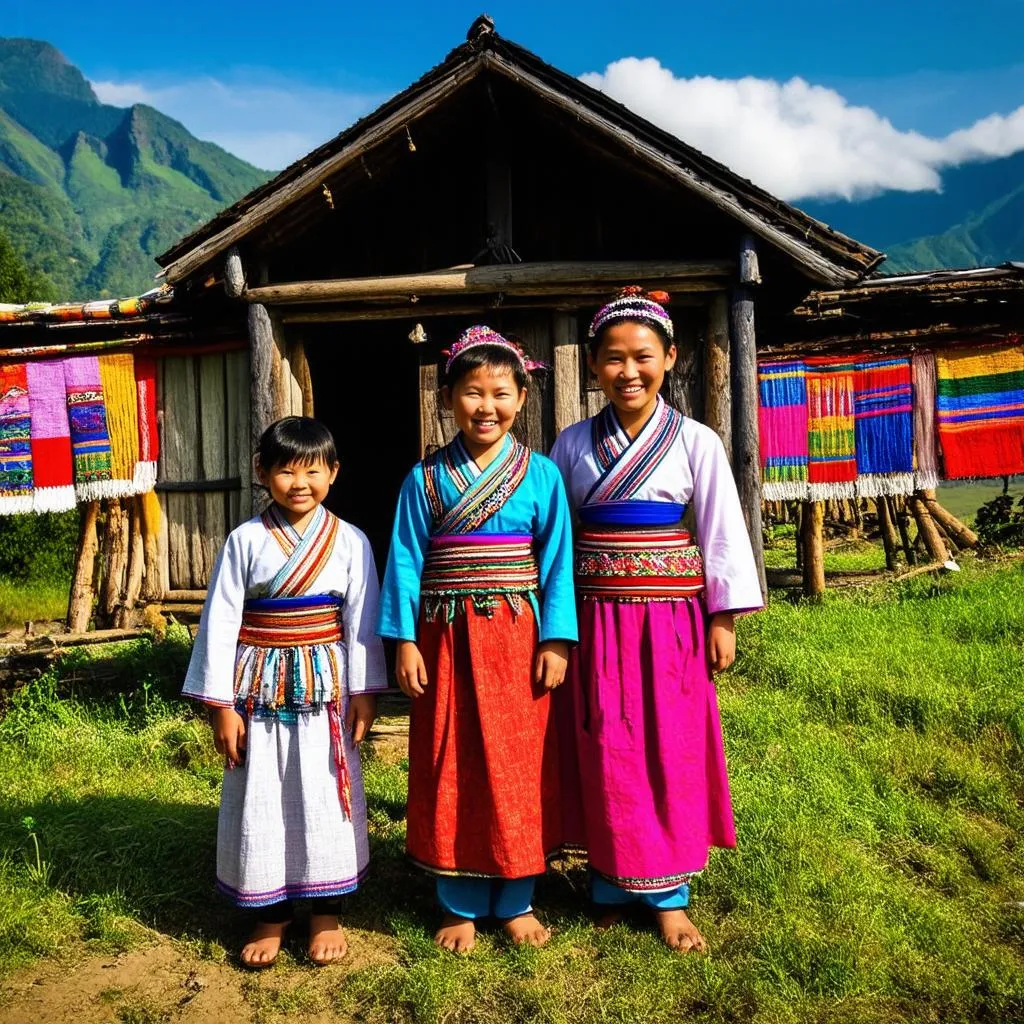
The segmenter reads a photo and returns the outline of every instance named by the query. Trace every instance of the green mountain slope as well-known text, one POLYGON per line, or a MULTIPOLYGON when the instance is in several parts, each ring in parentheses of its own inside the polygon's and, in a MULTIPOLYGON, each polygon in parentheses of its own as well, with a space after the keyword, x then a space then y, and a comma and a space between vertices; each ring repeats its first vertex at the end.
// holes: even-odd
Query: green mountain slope
POLYGON ((152 257, 184 234, 266 180, 269 175, 214 145, 194 138, 181 124, 145 104, 125 109, 99 103, 85 76, 49 44, 33 40, 0 39, 0 226, 32 271, 46 275, 62 298, 82 298, 131 293, 151 288, 157 267, 152 257))

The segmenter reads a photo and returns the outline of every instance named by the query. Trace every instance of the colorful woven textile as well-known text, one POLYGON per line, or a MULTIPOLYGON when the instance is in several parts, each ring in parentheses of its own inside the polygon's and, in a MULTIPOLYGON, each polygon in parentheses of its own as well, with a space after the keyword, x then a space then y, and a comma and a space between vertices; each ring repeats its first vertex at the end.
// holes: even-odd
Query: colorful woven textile
POLYGON ((808 410, 809 496, 811 500, 854 498, 857 467, 855 454, 854 403, 854 363, 829 359, 808 360, 806 377, 808 410))
POLYGON ((476 612, 490 616, 502 597, 517 615, 522 612, 522 595, 536 592, 539 587, 539 569, 532 547, 532 537, 494 534, 480 534, 475 536, 432 536, 422 571, 420 593, 424 618, 429 622, 439 618, 449 622, 453 621, 464 600, 470 600, 476 612))
POLYGON ((76 495, 79 501, 91 501, 110 496, 118 487, 112 483, 111 452, 98 358, 83 356, 63 361, 76 495))
POLYGON ((0 366, 0 512, 10 513, 31 511, 32 505, 33 473, 30 428, 30 408, 25 364, 0 366))
POLYGON ((29 389, 29 402, 31 414, 34 473, 33 512, 66 511, 74 508, 76 503, 63 365, 60 361, 29 361, 26 366, 29 389))
POLYGON ((938 431, 946 478, 953 479, 1007 475, 1024 473, 1024 345, 1015 344, 982 349, 949 349, 936 353, 938 431))
POLYGON ((693 543, 688 532, 676 530, 614 532, 584 529, 578 537, 575 548, 575 569, 577 593, 584 600, 602 599, 631 602, 671 601, 699 595, 704 589, 704 567, 700 548, 693 543))
POLYGON ((759 393, 759 425, 763 497, 768 500, 804 500, 808 493, 808 425, 806 367, 802 360, 760 364, 758 371, 759 393))
POLYGON ((885 358, 857 361, 854 378, 855 444, 857 473, 856 491, 859 496, 874 497, 884 494, 910 494, 913 490, 913 433, 911 364, 908 358, 885 358))
POLYGON ((939 479, 939 466, 936 439, 935 411, 936 399, 936 374, 934 353, 928 352, 916 352, 912 358, 913 386, 913 407, 914 456, 915 460, 914 483, 915 489, 935 489, 939 479))
POLYGON ((133 359, 130 354, 100 355, 98 359, 111 453, 111 480, 112 490, 119 485, 117 497, 138 493, 134 481, 139 449, 138 406, 133 359))
POLYGON ((135 484, 138 492, 150 491, 156 484, 159 450, 159 439, 156 412, 156 360, 151 357, 135 356, 134 367, 137 401, 138 443, 138 461, 135 468, 135 484))

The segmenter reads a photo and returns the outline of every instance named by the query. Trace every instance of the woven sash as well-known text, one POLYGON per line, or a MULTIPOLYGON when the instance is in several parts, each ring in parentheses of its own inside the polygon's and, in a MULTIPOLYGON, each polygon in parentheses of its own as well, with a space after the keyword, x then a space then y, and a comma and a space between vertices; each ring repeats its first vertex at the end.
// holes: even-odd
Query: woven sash
POLYGON ((322 506, 318 506, 304 533, 300 535, 287 520, 276 504, 272 504, 261 516, 264 526, 271 534, 288 559, 268 586, 268 597, 298 596, 305 593, 312 582, 318 577, 332 554, 340 521, 322 506))
POLYGON ((512 438, 503 453, 485 472, 475 478, 466 470, 472 461, 459 436, 453 442, 427 456, 423 464, 426 494, 433 518, 433 534, 438 535, 465 534, 474 532, 503 506, 526 477, 531 450, 512 438), (460 495, 455 504, 446 512, 440 489, 442 474, 447 475, 460 495))
POLYGON ((339 616, 339 599, 322 597, 311 599, 275 599, 250 601, 245 604, 238 643, 265 648, 287 648, 338 643, 343 639, 343 629, 339 616))
POLYGON ((467 599, 472 601, 475 611, 491 615, 499 600, 506 600, 516 615, 521 612, 523 595, 535 593, 539 586, 539 572, 530 536, 491 535, 479 534, 473 537, 442 536, 431 538, 421 577, 420 593, 423 610, 427 621, 452 621, 467 599))
POLYGON ((578 595, 585 600, 601 599, 628 602, 670 601, 699 595, 704 590, 704 566, 700 548, 692 542, 689 532, 679 530, 611 531, 583 529, 577 539, 575 553, 576 586, 578 595))
POLYGON ((586 503, 627 500, 635 496, 656 470, 669 451, 682 427, 683 417, 658 396, 655 411, 636 437, 630 441, 618 422, 613 406, 609 405, 592 420, 592 443, 602 474, 587 494, 586 503))

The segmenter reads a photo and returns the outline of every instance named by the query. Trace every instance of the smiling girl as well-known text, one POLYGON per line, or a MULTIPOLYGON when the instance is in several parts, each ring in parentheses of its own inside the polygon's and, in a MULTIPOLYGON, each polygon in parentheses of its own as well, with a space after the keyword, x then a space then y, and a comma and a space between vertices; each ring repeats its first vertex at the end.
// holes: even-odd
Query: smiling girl
POLYGON ((662 303, 634 286, 599 311, 591 323, 589 363, 609 402, 599 415, 562 431, 552 451, 580 520, 576 556, 581 642, 570 673, 573 723, 593 900, 607 908, 638 901, 652 907, 667 945, 680 950, 704 948, 704 940, 687 915, 689 880, 706 866, 710 846, 735 846, 735 836, 712 673, 727 668, 735 658, 734 615, 762 606, 762 594, 734 480, 722 442, 712 430, 667 406, 659 392, 676 359, 672 323, 662 303), (696 545, 680 522, 689 505, 694 509, 696 545))
POLYGON ((396 675, 401 689, 413 699, 410 726, 407 849, 412 861, 435 875, 437 896, 445 915, 434 940, 443 948, 462 953, 474 946, 476 919, 495 916, 513 941, 542 945, 550 936, 531 911, 534 880, 561 842, 558 754, 554 729, 549 727, 550 692, 564 680, 569 642, 577 640, 570 517, 563 485, 555 465, 510 437, 509 431, 525 401, 529 367, 521 350, 488 327, 475 325, 462 334, 447 359, 441 396, 460 430, 454 440, 413 467, 401 490, 382 595, 379 632, 398 641, 396 675))
POLYGON ((323 425, 306 417, 288 417, 272 424, 260 438, 255 468, 273 500, 267 510, 231 531, 214 565, 183 693, 209 706, 216 748, 225 760, 217 839, 217 886, 235 905, 255 911, 256 925, 240 956, 246 967, 267 967, 276 960, 297 897, 312 900, 309 955, 317 965, 343 957, 348 945, 338 922, 340 896, 357 888, 369 860, 365 803, 357 748, 375 717, 375 691, 388 687, 382 647, 374 632, 379 587, 372 552, 365 535, 321 506, 339 470, 333 437, 323 425))

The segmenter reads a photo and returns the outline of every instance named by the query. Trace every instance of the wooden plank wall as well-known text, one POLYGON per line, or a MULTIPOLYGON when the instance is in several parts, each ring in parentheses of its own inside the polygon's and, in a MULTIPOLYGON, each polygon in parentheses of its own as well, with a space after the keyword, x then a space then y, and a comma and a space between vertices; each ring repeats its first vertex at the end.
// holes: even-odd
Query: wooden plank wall
POLYGON ((218 552, 231 528, 251 516, 249 438, 249 353, 242 351, 198 356, 170 357, 161 361, 158 374, 158 405, 161 433, 159 476, 160 482, 194 482, 239 477, 242 487, 215 491, 159 491, 162 519, 160 539, 163 590, 204 590, 218 552))

